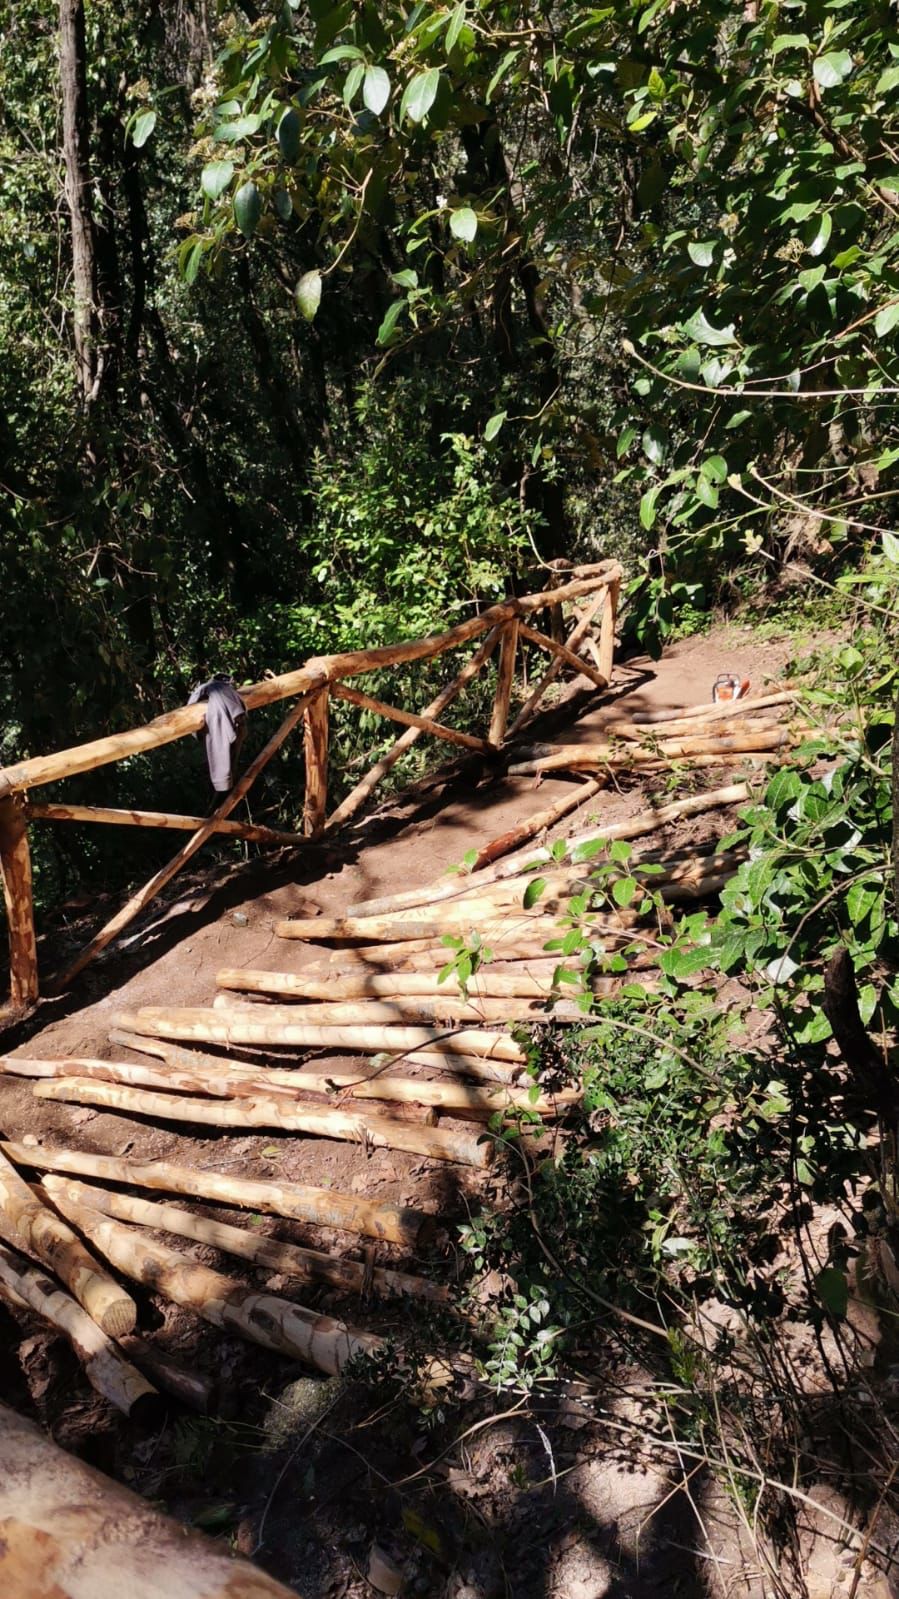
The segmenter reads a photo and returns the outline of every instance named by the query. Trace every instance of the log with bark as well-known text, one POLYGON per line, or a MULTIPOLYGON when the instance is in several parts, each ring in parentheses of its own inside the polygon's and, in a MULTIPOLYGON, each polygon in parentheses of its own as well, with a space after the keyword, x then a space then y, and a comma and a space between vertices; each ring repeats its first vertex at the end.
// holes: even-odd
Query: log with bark
POLYGON ((414 713, 389 705, 378 699, 338 683, 333 690, 334 696, 354 705, 438 739, 484 755, 492 754, 492 746, 483 739, 447 726, 424 714, 414 713))
POLYGON ((175 1398, 182 1404, 203 1415, 208 1415, 214 1408, 217 1397, 217 1388, 213 1379, 194 1369, 189 1369, 168 1352, 136 1334, 129 1334, 117 1339, 118 1346, 134 1365, 146 1374, 159 1389, 175 1398))
POLYGON ((9 951, 10 983, 10 1005, 14 1012, 35 1004, 39 993, 39 977, 33 903, 33 884, 31 858, 24 808, 16 795, 0 798, 0 880, 6 917, 9 951))
POLYGON ((0 1154, 0 1229, 10 1243, 36 1258, 56 1274, 91 1318, 105 1334, 115 1337, 131 1331, 136 1324, 137 1312, 133 1299, 90 1254, 69 1226, 35 1195, 4 1154, 0 1154))
POLYGON ((223 1546, 161 1514, 143 1499, 75 1457, 64 1452, 27 1420, 5 1405, 0 1405, 0 1586, 6 1599, 124 1599, 274 1599, 301 1599, 312 1590, 286 1588, 223 1546))
POLYGON ((171 1008, 145 1007, 134 1013, 121 1013, 115 1017, 115 1026, 136 1033, 183 1041, 193 1040, 223 1044, 263 1045, 276 1044, 334 1049, 340 1047, 363 1052, 383 1051, 395 1053, 432 1045, 445 1053, 472 1055, 524 1064, 527 1056, 522 1046, 503 1034, 474 1029, 446 1030, 425 1027, 348 1025, 326 1028, 305 1025, 293 1007, 273 1005, 256 1012, 224 1012, 196 1007, 171 1008))
MULTIPOLYGON (((560 674, 565 661, 558 655, 553 658, 545 674, 541 677, 509 729, 511 739, 533 715, 548 689, 560 674)), ((601 590, 592 597, 566 642, 566 647, 570 655, 575 657, 593 623, 597 611, 607 603, 608 590, 601 590)), ((597 673, 608 684, 611 674, 610 669, 597 673)))
POLYGON ((354 1356, 376 1354, 383 1345, 378 1337, 352 1328, 337 1319, 318 1314, 275 1295, 256 1291, 147 1236, 146 1232, 120 1222, 73 1199, 63 1178, 47 1177, 43 1180, 57 1205, 119 1271, 223 1330, 234 1332, 268 1349, 301 1360, 330 1375, 337 1375, 354 1356))
POLYGON ((197 1099, 99 1082, 66 1078, 35 1083, 35 1097, 64 1103, 100 1106, 150 1118, 197 1125, 304 1132, 374 1147, 384 1147, 480 1167, 488 1165, 493 1153, 491 1142, 480 1141, 471 1133, 355 1111, 340 1110, 319 1106, 297 1106, 285 1097, 259 1095, 225 1102, 197 1099))
POLYGON ((199 1169, 167 1161, 137 1161, 79 1150, 35 1148, 14 1142, 4 1142, 0 1149, 16 1166, 83 1176, 140 1188, 173 1193, 350 1232, 404 1246, 412 1252, 427 1246, 436 1231, 433 1218, 418 1210, 291 1182, 272 1182, 199 1169))
POLYGON ((0 1283, 29 1308, 65 1335, 75 1352, 91 1385, 116 1408, 135 1419, 148 1419, 157 1411, 159 1396, 151 1384, 120 1355, 112 1341, 80 1304, 42 1271, 0 1244, 0 1283))
POLYGON ((444 1304, 450 1300, 448 1288, 422 1277, 316 1251, 194 1213, 168 1203, 154 1202, 68 1179, 64 1190, 73 1200, 120 1220, 183 1237, 307 1282, 365 1294, 398 1295, 444 1304))

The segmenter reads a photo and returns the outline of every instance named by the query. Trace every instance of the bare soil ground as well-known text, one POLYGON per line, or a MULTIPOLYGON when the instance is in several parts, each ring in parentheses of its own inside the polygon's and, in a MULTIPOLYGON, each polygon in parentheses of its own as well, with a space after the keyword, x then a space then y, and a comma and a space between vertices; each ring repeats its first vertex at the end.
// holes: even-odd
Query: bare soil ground
MULTIPOLYGON (((373 1544, 397 1560, 408 1593, 442 1599, 648 1599, 652 1595, 760 1594, 767 1591, 727 1497, 699 1472, 686 1495, 677 1456, 641 1439, 641 1373, 630 1364, 576 1387, 493 1401, 463 1382, 427 1407, 411 1405, 391 1380, 348 1386, 306 1375, 294 1365, 208 1328, 162 1300, 146 1295, 141 1302, 141 1327, 185 1362, 213 1373, 219 1385, 219 1411, 208 1421, 173 1409, 162 1429, 143 1436, 98 1402, 67 1347, 38 1324, 0 1308, 0 1368, 9 1400, 50 1427, 60 1442, 254 1557, 306 1599, 359 1599, 376 1591, 366 1579, 373 1544)), ((1 1040, 7 1050, 33 1054, 113 1056, 107 1036, 115 1012, 142 1004, 210 1004, 222 965, 298 970, 320 951, 274 937, 274 920, 297 912, 333 915, 355 901, 431 882, 466 853, 570 790, 570 781, 500 778, 463 770, 389 803, 358 828, 325 847, 236 861, 236 847, 218 846, 218 864, 175 882, 170 900, 148 912, 131 939, 91 967, 71 994, 42 1002, 34 1018, 1 1040)), ((0 1125, 7 1136, 269 1178, 293 1179, 429 1208, 448 1224, 434 1258, 413 1266, 452 1282, 457 1269, 450 1224, 496 1198, 502 1180, 399 1153, 288 1135, 232 1137, 177 1131, 139 1119, 35 1100, 28 1082, 0 1078, 0 1125)), ((636 658, 617 669, 613 691, 577 718, 571 696, 543 723, 572 741, 592 738, 614 712, 683 707, 707 699, 719 670, 750 676, 755 691, 777 676, 796 647, 789 639, 760 642, 732 629, 676 644, 659 664, 636 658)), ((394 1304, 365 1304, 310 1289, 303 1301, 419 1347, 446 1347, 453 1329, 438 1316, 394 1304)), ((646 807, 648 788, 631 781, 598 795, 559 828, 556 836, 621 819, 646 807)), ((352 1254, 347 1236, 262 1217, 252 1223, 284 1239, 352 1254)), ((711 812, 652 845, 717 837, 729 824, 711 812)), ((836 1555, 825 1567, 817 1599, 848 1593, 836 1555)), ((242 1277, 241 1265, 200 1248, 198 1257, 242 1277)), ((46 966, 68 954, 58 936, 41 953, 46 966)), ((400 1251, 378 1245, 378 1264, 399 1263, 400 1251)), ((259 1280, 290 1294, 288 1281, 263 1275, 259 1280)), ((71 933, 83 941, 91 931, 88 915, 71 933)), ((716 768, 715 785, 731 778, 716 768)))

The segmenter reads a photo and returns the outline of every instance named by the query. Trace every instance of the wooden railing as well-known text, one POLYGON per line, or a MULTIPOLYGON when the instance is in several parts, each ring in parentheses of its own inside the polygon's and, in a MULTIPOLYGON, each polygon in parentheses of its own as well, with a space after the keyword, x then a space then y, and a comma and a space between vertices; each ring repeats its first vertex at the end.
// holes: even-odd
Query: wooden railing
POLYGON ((130 757, 198 732, 205 723, 203 703, 179 708, 139 727, 0 769, 0 861, 9 936, 12 1008, 18 1010, 37 1000, 39 985, 28 827, 33 821, 68 821, 181 829, 192 834, 177 853, 114 915, 56 982, 63 988, 158 894, 211 835, 219 833, 276 845, 305 843, 341 826, 352 817, 404 752, 424 733, 451 744, 485 754, 493 753, 533 715, 548 687, 566 665, 604 689, 610 681, 621 570, 615 561, 571 568, 564 583, 536 594, 505 600, 444 633, 379 648, 313 658, 297 671, 266 679, 240 691, 248 711, 286 699, 294 701, 283 722, 209 818, 81 805, 36 804, 24 797, 32 789, 130 757), (405 726, 404 732, 328 817, 327 813, 329 708, 332 695, 405 726), (305 783, 302 836, 229 820, 230 814, 302 718, 304 729, 305 783), (346 681, 394 666, 432 659, 479 636, 482 642, 454 679, 419 713, 393 706, 349 686, 346 681), (460 732, 438 719, 499 647, 497 684, 486 738, 460 732), (551 662, 512 724, 507 727, 517 660, 523 640, 550 653, 551 662), (527 620, 548 607, 557 625, 564 605, 587 601, 566 644, 533 628, 527 620), (592 649, 593 665, 575 652, 587 644, 592 649), (597 642, 588 637, 592 623, 600 625, 597 642))

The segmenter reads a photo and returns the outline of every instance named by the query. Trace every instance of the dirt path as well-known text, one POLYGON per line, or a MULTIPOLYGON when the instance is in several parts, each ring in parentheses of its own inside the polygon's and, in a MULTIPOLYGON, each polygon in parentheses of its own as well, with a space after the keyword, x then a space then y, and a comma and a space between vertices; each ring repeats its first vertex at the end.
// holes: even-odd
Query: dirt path
MULTIPOLYGON (((599 1427, 556 1394, 541 1421, 533 1406, 481 1434, 457 1465, 416 1484, 422 1459, 433 1452, 426 1419, 415 1428, 365 1416, 365 1405, 284 1362, 202 1328, 164 1302, 147 1301, 144 1322, 165 1345, 218 1374, 224 1397, 223 1418, 213 1423, 175 1419, 164 1438, 137 1438, 98 1406, 68 1353, 36 1324, 23 1345, 20 1327, 0 1308, 0 1363, 13 1401, 50 1423, 61 1440, 197 1521, 229 1529, 232 1539, 308 1599, 372 1593, 363 1577, 373 1539, 401 1554, 409 1593, 463 1599, 513 1594, 519 1599, 630 1599, 661 1593, 705 1594, 709 1570, 691 1554, 696 1529, 685 1528, 682 1496, 668 1503, 668 1467, 599 1427)), ((131 944, 90 969, 72 996, 47 1003, 9 1045, 23 1053, 113 1056, 107 1037, 115 1011, 143 1004, 210 1004, 217 970, 226 965, 298 970, 319 951, 274 937, 274 920, 301 911, 332 915, 361 899, 431 882, 466 853, 571 789, 570 781, 545 781, 536 799, 533 779, 508 779, 391 804, 380 818, 326 851, 280 855, 184 889, 166 911, 148 915, 131 944)), ((453 1220, 491 1196, 491 1179, 395 1152, 298 1137, 193 1137, 134 1118, 36 1101, 28 1083, 1 1079, 0 1124, 8 1136, 264 1177, 292 1179, 417 1205, 453 1220)), ((794 648, 790 640, 759 643, 730 629, 675 645, 659 664, 639 659, 617 669, 613 695, 566 731, 569 742, 592 737, 613 712, 680 707, 708 698, 717 672, 731 669, 751 678, 755 690, 777 675, 794 648)), ((620 820, 645 807, 646 789, 633 783, 597 796, 556 832, 620 820)), ((303 1299, 390 1334, 408 1333, 408 1312, 391 1306, 360 1307, 321 1292, 303 1299)), ((347 1236, 255 1218, 261 1227, 291 1240, 349 1252, 347 1236)), ((678 842, 719 833, 722 823, 712 815, 678 831, 678 842)), ((609 1401, 636 1417, 632 1371, 609 1401)), ((379 1263, 400 1256, 379 1245, 379 1263)), ((725 1514, 711 1496, 706 1515, 725 1514)), ((741 1554, 731 1532, 730 1560, 741 1554)), ((451 1270, 451 1250, 436 1269, 451 1270)), ((440 1330, 422 1332, 437 1344, 440 1330)))

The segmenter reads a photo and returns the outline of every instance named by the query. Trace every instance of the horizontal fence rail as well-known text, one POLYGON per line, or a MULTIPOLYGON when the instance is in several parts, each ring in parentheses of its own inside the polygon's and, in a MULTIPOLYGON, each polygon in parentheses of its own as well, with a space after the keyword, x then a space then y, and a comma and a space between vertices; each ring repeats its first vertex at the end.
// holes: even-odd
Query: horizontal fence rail
POLYGON ((277 846, 304 844, 348 823, 399 758, 423 735, 485 755, 496 751, 532 717, 550 685, 566 665, 602 689, 610 683, 622 569, 615 561, 569 568, 565 582, 531 595, 507 599, 443 633, 376 648, 312 658, 300 668, 239 690, 249 711, 285 700, 294 701, 283 722, 208 819, 155 811, 34 802, 21 796, 36 788, 128 758, 202 731, 207 710, 203 703, 180 707, 141 726, 0 768, 0 866, 9 937, 11 1006, 16 1011, 37 1001, 39 990, 28 823, 45 821, 178 829, 191 835, 171 860, 120 908, 57 981, 63 988, 137 916, 213 834, 277 846), (404 726, 404 732, 328 816, 329 711, 331 695, 404 726), (303 723, 305 786, 302 835, 227 819, 301 719, 303 723), (420 713, 394 706, 345 684, 347 679, 369 675, 388 667, 430 660, 477 638, 481 643, 456 676, 420 713), (483 738, 448 727, 438 719, 498 649, 500 658, 488 733, 483 738), (525 642, 550 654, 550 663, 509 728, 508 722, 516 665, 525 642), (538 631, 526 620, 549 608, 552 635, 538 631), (562 643, 562 606, 572 606, 576 625, 562 643), (598 639, 591 638, 592 625, 598 624, 598 639), (589 652, 592 665, 577 651, 589 652))

